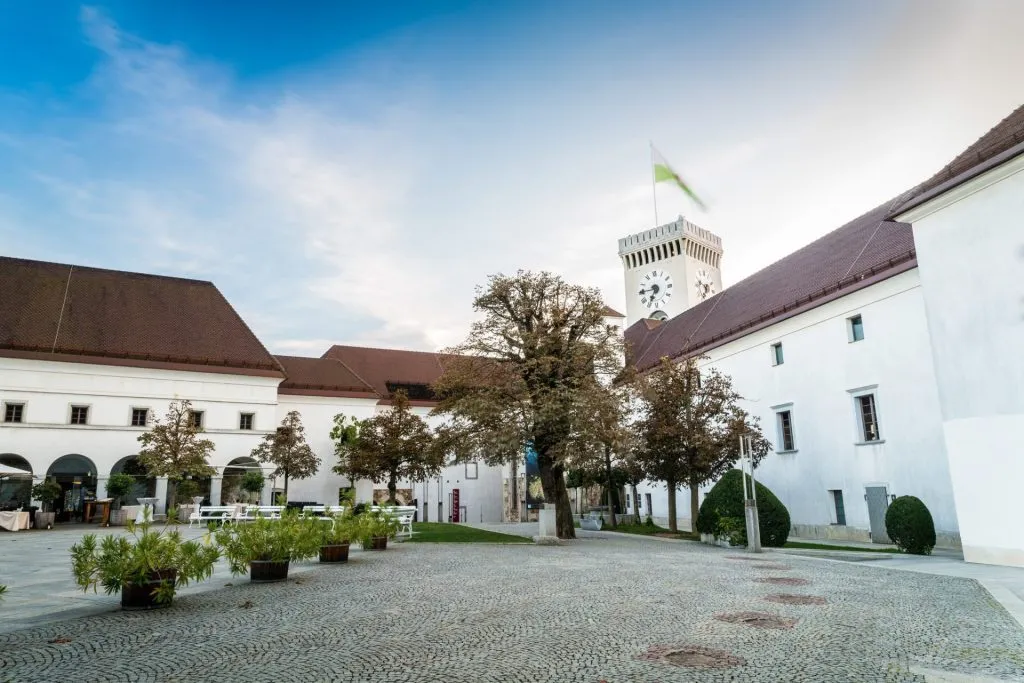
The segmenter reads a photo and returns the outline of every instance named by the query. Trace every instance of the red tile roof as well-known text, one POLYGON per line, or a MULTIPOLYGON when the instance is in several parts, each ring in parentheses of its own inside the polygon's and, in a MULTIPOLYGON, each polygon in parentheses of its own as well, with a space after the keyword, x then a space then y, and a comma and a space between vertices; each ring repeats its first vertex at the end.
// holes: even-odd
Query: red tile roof
POLYGON ((632 361, 640 370, 655 365, 664 355, 672 358, 707 351, 731 340, 798 314, 856 290, 915 267, 916 257, 911 226, 891 220, 893 216, 1013 156, 1024 152, 1024 106, 1020 106, 933 177, 889 202, 880 206, 660 325, 639 321, 625 331, 632 361))
POLYGON ((604 317, 608 317, 625 318, 625 315, 606 305, 602 309, 602 314, 604 317))
POLYGON ((283 367, 287 377, 279 386, 279 394, 365 398, 376 399, 380 398, 371 386, 362 380, 338 360, 331 358, 317 358, 276 355, 275 357, 283 367))
MULTIPOLYGON (((392 393, 388 385, 413 385, 428 386, 441 376, 444 354, 428 352, 334 345, 322 357, 337 360, 364 382, 372 387, 377 394, 386 399, 392 393)), ((415 389, 408 391, 412 399, 415 389)))
POLYGON ((58 360, 281 376, 280 366, 211 282, 126 272, 12 258, 0 258, 0 355, 58 360))

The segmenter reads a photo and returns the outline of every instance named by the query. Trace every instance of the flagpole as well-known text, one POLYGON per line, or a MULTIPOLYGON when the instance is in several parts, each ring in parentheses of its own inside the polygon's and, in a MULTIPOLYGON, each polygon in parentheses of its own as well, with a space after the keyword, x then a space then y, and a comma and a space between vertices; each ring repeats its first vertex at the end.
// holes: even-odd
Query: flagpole
POLYGON ((656 187, 656 176, 654 158, 654 151, 653 142, 649 140, 650 154, 650 162, 652 177, 652 189, 654 210, 655 222, 654 226, 656 229, 659 225, 657 206, 656 187))

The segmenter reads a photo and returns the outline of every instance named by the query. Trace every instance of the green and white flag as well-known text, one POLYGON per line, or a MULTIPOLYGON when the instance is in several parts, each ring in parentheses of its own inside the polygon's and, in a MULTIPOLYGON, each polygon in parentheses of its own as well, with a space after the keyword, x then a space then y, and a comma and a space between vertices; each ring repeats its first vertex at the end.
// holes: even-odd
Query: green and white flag
POLYGON ((677 186, 702 210, 706 211, 707 207, 702 201, 674 170, 656 149, 651 145, 654 177, 654 183, 665 182, 671 182, 677 186))

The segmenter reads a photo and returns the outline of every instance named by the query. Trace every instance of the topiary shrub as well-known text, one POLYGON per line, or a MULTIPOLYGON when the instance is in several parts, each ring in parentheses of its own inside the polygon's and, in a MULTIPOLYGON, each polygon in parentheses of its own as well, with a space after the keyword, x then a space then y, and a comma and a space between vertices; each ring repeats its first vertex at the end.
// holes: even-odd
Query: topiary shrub
MULTIPOLYGON (((696 525, 697 531, 704 534, 719 534, 721 517, 745 519, 742 472, 736 468, 726 473, 706 495, 700 507, 696 525)), ((757 481, 756 493, 761 545, 767 547, 780 547, 784 545, 790 532, 790 517, 787 509, 769 489, 757 481)), ((751 482, 748 475, 748 487, 751 482)))
POLYGON ((885 519, 887 534, 899 549, 911 554, 930 555, 936 541, 936 535, 933 520, 928 509, 921 500, 913 496, 902 496, 895 499, 888 508, 885 519))

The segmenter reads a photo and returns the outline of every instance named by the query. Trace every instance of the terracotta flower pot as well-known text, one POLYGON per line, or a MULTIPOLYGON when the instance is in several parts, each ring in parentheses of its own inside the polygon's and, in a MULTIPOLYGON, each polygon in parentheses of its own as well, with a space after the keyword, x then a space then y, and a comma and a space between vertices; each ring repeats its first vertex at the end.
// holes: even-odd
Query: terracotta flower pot
POLYGON ((321 546, 319 553, 319 559, 321 563, 342 563, 347 562, 349 553, 350 543, 336 544, 321 546))
POLYGON ((255 583, 283 581, 287 579, 289 567, 289 561, 267 561, 255 560, 250 563, 250 580, 255 583))
POLYGON ((146 581, 140 583, 126 582, 122 588, 121 595, 121 605, 123 610, 151 610, 170 606, 171 602, 161 603, 156 602, 155 592, 164 581, 173 584, 176 580, 177 568, 154 571, 149 574, 146 581))
POLYGON ((376 536, 372 537, 371 541, 367 550, 386 550, 387 546, 387 536, 376 536))

